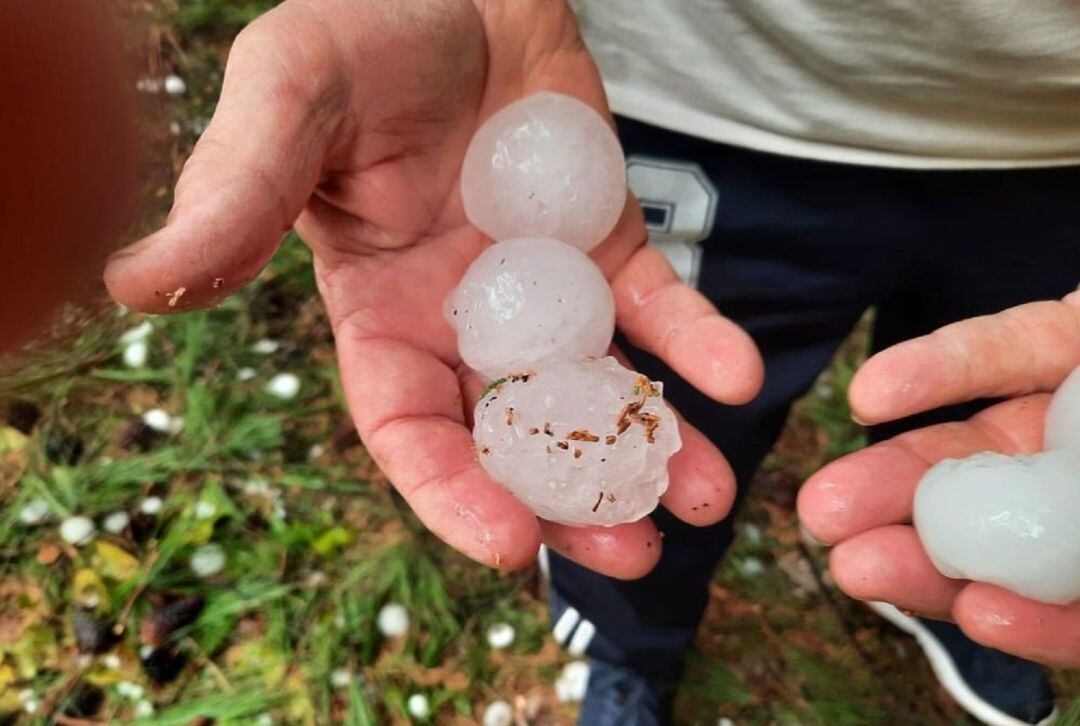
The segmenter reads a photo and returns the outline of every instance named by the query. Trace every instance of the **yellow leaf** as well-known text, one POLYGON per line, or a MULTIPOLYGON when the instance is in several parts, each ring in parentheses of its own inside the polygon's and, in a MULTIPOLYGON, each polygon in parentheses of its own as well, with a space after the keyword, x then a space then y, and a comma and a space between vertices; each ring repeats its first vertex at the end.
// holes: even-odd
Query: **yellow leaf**
POLYGON ((94 664, 83 673, 82 680, 94 686, 101 688, 113 685, 124 679, 124 675, 121 670, 108 667, 100 662, 94 664))
POLYGON ((292 672, 284 683, 286 701, 283 705, 285 711, 289 717, 289 722, 306 726, 314 726, 315 722, 313 714, 316 710, 310 698, 311 686, 300 672, 292 672))
POLYGON ((17 690, 13 689, 0 689, 0 715, 7 715, 21 710, 23 705, 21 699, 17 690))
POLYGON ((24 451, 29 443, 29 437, 12 427, 4 426, 0 426, 0 454, 24 451))
POLYGON ((312 543, 312 549, 317 553, 323 556, 329 555, 337 550, 345 547, 354 540, 355 536, 353 531, 340 526, 335 526, 326 531, 312 543))
POLYGON ((260 677, 268 688, 276 688, 285 676, 291 664, 283 653, 260 641, 248 641, 233 646, 226 651, 224 660, 230 674, 240 677, 260 677))
POLYGON ((8 651, 20 678, 26 680, 34 679, 41 670, 48 670, 57 667, 59 655, 59 647, 56 641, 56 634, 51 628, 44 626, 37 626, 27 629, 18 643, 8 651))
POLYGON ((139 560, 123 549, 109 542, 100 540, 95 543, 96 553, 93 559, 93 563, 97 571, 105 577, 122 582, 130 579, 138 574, 140 565, 139 560))
POLYGON ((74 601, 78 604, 96 609, 108 610, 110 606, 110 598, 106 587, 100 576, 93 569, 79 569, 75 574, 73 581, 74 601))

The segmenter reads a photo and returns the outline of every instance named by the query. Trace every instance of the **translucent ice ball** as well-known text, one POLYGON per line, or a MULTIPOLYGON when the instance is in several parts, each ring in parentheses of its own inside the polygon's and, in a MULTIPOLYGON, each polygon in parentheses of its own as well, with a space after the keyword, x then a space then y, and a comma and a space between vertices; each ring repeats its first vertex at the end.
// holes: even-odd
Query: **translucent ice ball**
POLYGON ((472 263, 458 287, 449 295, 444 305, 444 315, 457 331, 459 352, 467 365, 491 379, 510 373, 535 369, 558 360, 605 356, 611 342, 614 328, 614 301, 610 288, 597 266, 581 251, 557 240, 527 238, 510 240, 492 245, 472 263))
POLYGON ((479 460, 486 471, 540 517, 568 525, 613 525, 639 520, 654 509, 668 485, 668 459, 682 447, 675 416, 663 401, 661 385, 621 366, 613 357, 594 360, 563 362, 524 376, 515 376, 492 389, 477 403, 474 432, 479 460))
POLYGON ((525 236, 557 238, 587 251, 601 242, 612 231, 625 205, 627 193, 624 158, 616 136, 599 113, 581 101, 562 94, 542 92, 510 104, 488 119, 475 134, 464 157, 460 183, 467 217, 478 228, 496 241, 525 236))
POLYGON ((1047 413, 1044 437, 1044 448, 1048 450, 1065 448, 1080 452, 1080 366, 1061 384, 1054 396, 1047 413))
POLYGON ((937 569, 947 577, 993 583, 1023 596, 1048 603, 1065 604, 1080 599, 1080 541, 1075 524, 1080 520, 1080 453, 1064 450, 1014 457, 985 452, 962 460, 947 459, 926 472, 915 493, 914 520, 920 539, 937 569))

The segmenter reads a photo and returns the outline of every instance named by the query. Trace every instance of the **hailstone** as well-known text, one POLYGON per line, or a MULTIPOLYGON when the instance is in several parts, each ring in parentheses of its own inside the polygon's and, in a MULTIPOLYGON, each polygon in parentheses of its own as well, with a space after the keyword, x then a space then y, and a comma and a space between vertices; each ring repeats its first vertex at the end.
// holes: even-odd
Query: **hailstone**
POLYGON ((931 468, 921 480, 914 498, 914 522, 921 540, 936 568, 947 577, 969 579, 999 585, 1017 594, 1047 603, 1064 604, 1080 599, 1080 540, 1075 527, 1080 518, 1080 452, 1060 450, 1014 457, 988 452, 960 460, 948 459, 931 468))
POLYGON ((682 446, 675 416, 663 401, 661 385, 621 366, 613 357, 594 360, 564 361, 528 374, 514 375, 490 389, 478 402, 475 412, 474 436, 479 460, 486 471, 539 516, 550 521, 576 526, 593 525, 611 526, 640 519, 654 510, 668 486, 667 460, 682 446))
POLYGON ((605 355, 612 339, 615 315, 613 295, 599 268, 581 251, 555 239, 523 238, 504 241, 489 247, 472 263, 458 287, 448 296, 444 306, 445 318, 456 328, 459 352, 466 364, 491 379, 510 373, 538 368, 558 361, 605 355))
POLYGON ((564 94, 542 92, 511 103, 488 119, 473 137, 465 155, 461 173, 461 189, 467 218, 480 230, 497 241, 523 236, 554 237, 587 251, 601 242, 613 230, 625 205, 627 193, 625 163, 617 137, 601 115, 585 103, 564 94))
POLYGON ((1065 379, 1054 395, 1046 416, 1044 439, 1044 448, 1048 450, 1065 448, 1080 452, 1080 366, 1065 379))

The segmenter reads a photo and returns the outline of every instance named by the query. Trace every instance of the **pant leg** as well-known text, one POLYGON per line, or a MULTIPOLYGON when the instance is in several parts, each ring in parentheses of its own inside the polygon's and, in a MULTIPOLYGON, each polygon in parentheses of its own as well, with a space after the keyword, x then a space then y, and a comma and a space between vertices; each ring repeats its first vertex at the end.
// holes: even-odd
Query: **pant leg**
MULTIPOLYGON (((619 126, 631 169, 631 186, 650 210, 651 227, 662 229, 688 223, 678 215, 682 198, 702 216, 703 198, 690 179, 672 176, 666 184, 664 170, 679 171, 681 162, 695 162, 715 192, 715 215, 694 263, 683 270, 724 313, 753 335, 766 361, 765 389, 750 405, 723 407, 698 393, 658 360, 621 342, 637 369, 665 383, 665 397, 724 451, 736 474, 741 505, 754 472, 779 435, 793 400, 807 390, 867 307, 895 287, 913 260, 902 251, 922 230, 911 210, 912 200, 907 182, 888 171, 784 158, 717 145, 625 120, 619 126), (636 167, 656 162, 656 168, 636 167)), ((597 575, 553 553, 550 560, 554 596, 577 611, 557 629, 566 643, 573 638, 573 624, 584 621, 596 627, 587 651, 592 657, 647 673, 673 674, 695 635, 715 567, 733 537, 732 517, 712 527, 692 528, 660 509, 653 517, 664 534, 664 552, 656 569, 642 580, 623 582, 597 575)))
MULTIPOLYGON (((1080 284, 1080 207, 1073 192, 1080 184, 1080 167, 1046 169, 969 172, 939 172, 920 175, 917 184, 924 213, 937 221, 920 246, 920 263, 903 285, 879 306, 872 343, 875 352, 957 321, 997 312, 1031 301, 1062 298, 1080 284)), ((939 409, 873 428, 870 437, 880 441, 902 432, 945 421, 964 420, 994 401, 980 400, 939 409)))

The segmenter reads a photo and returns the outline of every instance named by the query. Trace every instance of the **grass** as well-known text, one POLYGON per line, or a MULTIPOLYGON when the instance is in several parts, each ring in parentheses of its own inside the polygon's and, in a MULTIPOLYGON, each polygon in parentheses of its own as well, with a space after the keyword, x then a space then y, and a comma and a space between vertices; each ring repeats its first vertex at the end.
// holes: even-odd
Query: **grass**
MULTIPOLYGON (((329 328, 316 297, 307 249, 292 237, 257 282, 213 311, 149 320, 96 302, 69 310, 55 336, 15 361, 0 362, 0 394, 7 414, 0 422, 0 722, 63 722, 369 724, 416 722, 406 704, 414 693, 427 696, 433 723, 475 723, 488 702, 507 698, 535 724, 571 723, 575 708, 556 702, 552 685, 565 659, 547 636, 543 586, 534 570, 503 578, 454 554, 424 531, 354 439, 342 403, 329 328), (145 322, 151 323, 148 364, 135 370, 123 364, 120 334, 145 322), (93 543, 75 548, 59 538, 58 523, 72 515, 90 516, 100 528, 93 543), (376 626, 377 614, 390 601, 404 605, 411 619, 405 638, 385 638, 376 626), (143 413, 156 407, 184 420, 177 433, 154 433, 140 423, 143 413), (281 372, 298 376, 300 393, 286 402, 266 393, 267 381, 281 372), (201 577, 190 564, 209 544, 219 547, 225 562, 219 573, 201 577), (511 623, 517 636, 507 650, 492 650, 485 634, 496 623, 511 623), (115 535, 100 529, 107 515, 126 512, 132 523, 115 535), (27 526, 19 514, 40 501, 50 512, 42 522, 27 526), (280 343, 272 353, 252 349, 263 339, 280 343), (153 496, 163 503, 156 515, 141 510, 153 496)), ((831 587, 821 552, 800 541, 789 490, 812 470, 866 441, 847 413, 843 392, 862 354, 858 336, 798 406, 753 495, 731 554, 716 578, 706 617, 680 692, 678 712, 681 723, 795 724, 964 723, 959 710, 943 695, 911 640, 893 631, 831 587)), ((184 98, 149 97, 144 133, 155 152, 146 172, 144 230, 161 220, 176 172, 212 111, 229 37, 271 3, 236 0, 159 1, 134 9, 133 52, 151 73, 180 72, 190 89, 184 98)), ((1080 693, 1077 674, 1057 674, 1062 693, 1080 693)), ((1080 700, 1061 722, 1080 723, 1080 700)))

